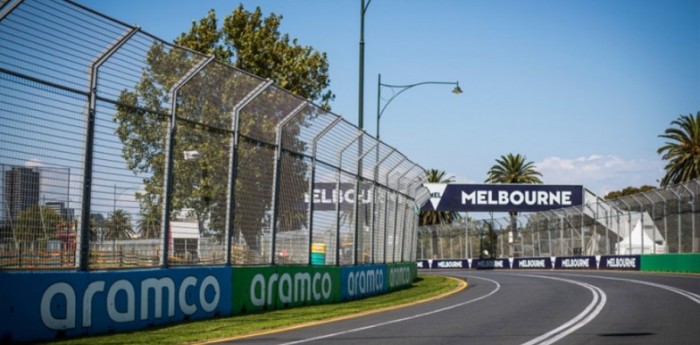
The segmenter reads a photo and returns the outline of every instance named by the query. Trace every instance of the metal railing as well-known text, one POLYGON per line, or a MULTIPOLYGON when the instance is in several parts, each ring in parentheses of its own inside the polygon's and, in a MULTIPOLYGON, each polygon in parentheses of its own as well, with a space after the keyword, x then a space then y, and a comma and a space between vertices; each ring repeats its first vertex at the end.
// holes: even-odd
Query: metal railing
POLYGON ((182 265, 330 264, 335 265, 415 261, 416 204, 422 204, 429 195, 421 186, 425 171, 393 148, 366 134, 351 123, 267 81, 195 52, 165 42, 139 29, 66 0, 29 1, 8 0, 0 2, 0 168, 0 269, 77 268, 81 270, 182 265))
POLYGON ((465 221, 459 223, 418 227, 418 259, 441 259, 489 257, 526 257, 573 256, 684 253, 700 253, 700 202, 698 198, 700 191, 700 180, 693 181, 611 200, 603 200, 587 190, 583 206, 536 213, 521 214, 513 218, 509 216, 465 221))

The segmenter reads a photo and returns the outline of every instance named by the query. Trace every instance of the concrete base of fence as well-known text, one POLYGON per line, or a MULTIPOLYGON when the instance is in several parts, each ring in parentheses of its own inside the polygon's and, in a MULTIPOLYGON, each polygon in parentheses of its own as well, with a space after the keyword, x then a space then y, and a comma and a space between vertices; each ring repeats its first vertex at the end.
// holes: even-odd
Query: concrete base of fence
POLYGON ((672 254, 642 255, 641 260, 641 271, 667 272, 699 273, 700 273, 700 253, 693 253, 691 254, 672 254))

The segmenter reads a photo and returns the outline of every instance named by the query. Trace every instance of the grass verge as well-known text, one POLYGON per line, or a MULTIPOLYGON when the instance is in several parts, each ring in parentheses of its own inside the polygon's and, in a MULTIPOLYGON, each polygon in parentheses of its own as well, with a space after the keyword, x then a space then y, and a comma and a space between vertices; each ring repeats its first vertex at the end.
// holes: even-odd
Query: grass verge
POLYGON ((447 293, 458 288, 460 284, 455 279, 439 276, 421 275, 411 287, 391 293, 350 302, 316 306, 311 306, 266 312, 225 317, 206 320, 192 321, 157 327, 131 332, 52 341, 51 344, 172 344, 199 342, 211 340, 241 336, 282 328, 303 326, 304 324, 347 317, 361 313, 366 313, 408 304, 414 303, 447 293))

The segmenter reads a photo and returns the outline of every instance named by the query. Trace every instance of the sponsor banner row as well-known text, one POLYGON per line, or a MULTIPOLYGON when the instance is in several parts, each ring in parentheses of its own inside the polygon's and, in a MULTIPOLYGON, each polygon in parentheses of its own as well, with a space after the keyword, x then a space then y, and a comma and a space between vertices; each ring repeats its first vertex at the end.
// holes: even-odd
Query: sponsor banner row
POLYGON ((403 263, 340 267, 306 266, 207 267, 87 272, 0 272, 3 289, 0 301, 0 342, 30 342, 58 338, 127 331, 186 320, 201 319, 258 311, 340 302, 384 293, 410 286, 416 278, 417 270, 415 263, 403 263))
POLYGON ((525 258, 480 259, 431 260, 418 260, 416 267, 424 269, 599 269, 622 270, 641 270, 640 255, 627 255, 625 256, 588 256, 566 257, 547 257, 525 258))

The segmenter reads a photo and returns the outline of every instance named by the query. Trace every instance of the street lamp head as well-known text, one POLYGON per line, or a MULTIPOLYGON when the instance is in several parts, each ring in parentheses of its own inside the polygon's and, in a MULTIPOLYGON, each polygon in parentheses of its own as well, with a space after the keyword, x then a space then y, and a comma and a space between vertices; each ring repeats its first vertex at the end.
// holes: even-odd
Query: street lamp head
POLYGON ((457 95, 463 93, 462 89, 459 86, 458 81, 455 87, 452 91, 452 93, 457 94, 457 95))

